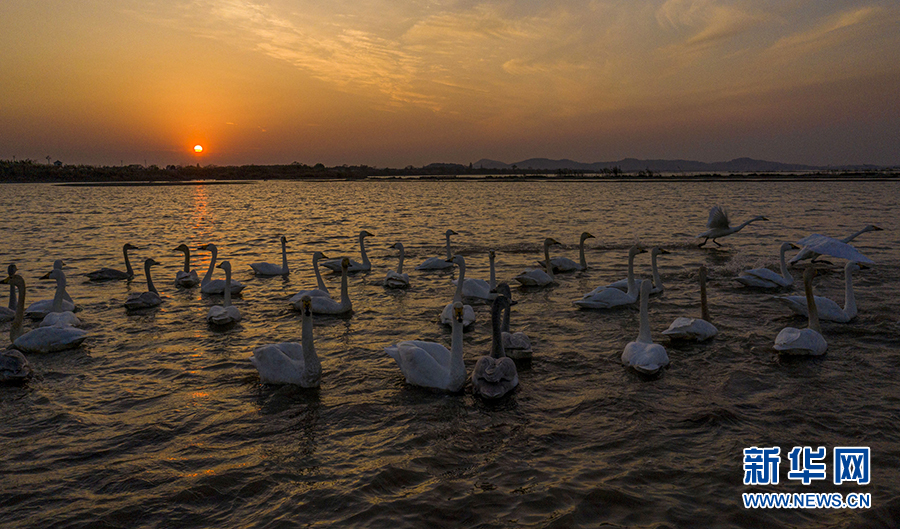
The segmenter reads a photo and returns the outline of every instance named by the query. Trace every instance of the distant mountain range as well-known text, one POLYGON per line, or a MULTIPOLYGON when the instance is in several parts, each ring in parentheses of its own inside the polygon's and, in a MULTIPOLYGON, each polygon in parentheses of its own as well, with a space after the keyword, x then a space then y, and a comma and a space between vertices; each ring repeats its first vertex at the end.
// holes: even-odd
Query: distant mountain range
POLYGON ((633 173, 650 170, 655 173, 738 173, 771 172, 822 171, 833 170, 877 170, 881 167, 872 165, 836 166, 816 166, 796 164, 790 164, 746 158, 738 158, 730 161, 709 163, 689 160, 645 160, 628 158, 618 161, 586 163, 566 159, 554 160, 543 158, 533 158, 511 164, 489 159, 482 159, 472 164, 474 169, 505 170, 530 170, 549 171, 566 170, 588 172, 596 172, 609 171, 616 167, 622 172, 633 173))

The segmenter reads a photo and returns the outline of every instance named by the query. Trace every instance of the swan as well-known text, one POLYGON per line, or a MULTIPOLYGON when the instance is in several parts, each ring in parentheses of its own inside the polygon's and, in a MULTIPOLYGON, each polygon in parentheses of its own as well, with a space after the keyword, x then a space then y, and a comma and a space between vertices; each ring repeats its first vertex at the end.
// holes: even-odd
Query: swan
POLYGON ((827 341, 822 337, 817 308, 814 298, 812 286, 812 280, 815 275, 815 267, 808 267, 803 274, 805 293, 809 318, 808 327, 803 329, 788 327, 781 330, 775 340, 774 349, 784 354, 801 355, 821 355, 825 353, 827 348, 827 341))
MULTIPOLYGON (((10 284, 10 291, 8 308, 6 307, 0 307, 0 322, 11 321, 15 316, 17 302, 16 287, 10 284)), ((10 264, 8 267, 8 277, 15 275, 18 270, 16 264, 10 264)))
POLYGON ((530 360, 533 355, 530 339, 524 332, 510 333, 510 315, 512 302, 510 286, 506 282, 502 282, 495 287, 496 294, 504 296, 509 300, 510 307, 505 308, 501 329, 502 335, 503 346, 506 356, 516 360, 530 360))
POLYGON ((666 336, 671 340, 696 341, 704 341, 716 335, 718 331, 714 325, 710 323, 710 319, 707 300, 706 281, 707 268, 702 264, 699 269, 700 294, 701 308, 701 319, 694 318, 682 317, 676 318, 673 322, 662 334, 666 336))
POLYGON ((311 307, 313 297, 305 295, 301 301, 301 343, 291 342, 264 345, 254 349, 249 361, 258 369, 261 383, 270 384, 293 384, 306 388, 314 388, 320 385, 322 370, 320 362, 315 350, 313 335, 313 319, 311 307))
MULTIPOLYGON (((852 282, 852 273, 868 267, 861 266, 858 262, 848 262, 845 266, 844 272, 845 278, 845 305, 842 309, 837 303, 828 298, 818 296, 814 296, 816 308, 820 319, 834 322, 845 323, 851 321, 857 314, 857 307, 852 282)), ((785 304, 795 313, 804 316, 809 315, 805 296, 777 296, 776 299, 785 304)))
MULTIPOLYGON (((551 263, 554 273, 563 273, 577 271, 583 271, 588 268, 584 251, 584 247, 586 239, 595 237, 588 232, 583 232, 580 237, 579 244, 579 255, 580 259, 579 263, 565 257, 558 257, 551 259, 551 263)), ((539 265, 543 267, 546 266, 544 262, 540 262, 539 265)))
MULTIPOLYGON (((367 237, 372 237, 375 235, 363 229, 359 234, 359 244, 362 263, 351 260, 349 265, 348 272, 352 273, 372 270, 371 269, 371 264, 367 255, 365 247, 364 240, 367 237)), ((342 259, 335 259, 321 263, 323 266, 335 272, 339 272, 342 271, 342 259)))
POLYGON ((756 216, 735 227, 731 227, 727 211, 722 207, 716 205, 710 211, 707 223, 707 231, 700 234, 695 238, 705 238, 704 242, 697 245, 702 248, 711 238, 714 244, 721 246, 715 239, 727 236, 736 233, 751 223, 757 221, 766 221, 770 220, 763 216, 756 216))
POLYGON ((190 270, 190 249, 186 244, 182 244, 172 250, 184 252, 184 269, 177 272, 175 282, 176 286, 180 286, 184 288, 192 288, 201 283, 196 270, 190 270))
POLYGON ((231 304, 231 292, 230 288, 231 282, 231 266, 229 261, 224 261, 216 267, 223 269, 225 273, 225 287, 223 291, 224 299, 222 306, 217 305, 211 306, 207 316, 208 323, 222 326, 231 324, 240 321, 242 317, 239 309, 231 304))
MULTIPOLYGON (((465 283, 465 277, 466 267, 464 257, 460 255, 457 255, 452 258, 451 263, 456 264, 459 268, 459 276, 456 289, 452 301, 445 306, 441 315, 441 323, 445 325, 452 325, 453 319, 453 306, 455 302, 462 302, 462 290, 465 283)), ((464 305, 463 310, 463 326, 468 327, 473 324, 476 318, 474 310, 470 305, 464 305)))
POLYGON ((633 267, 634 259, 637 254, 646 252, 647 251, 634 244, 629 250, 628 259, 628 291, 624 292, 616 288, 598 287, 592 291, 584 295, 582 299, 572 302, 580 308, 591 309, 606 309, 629 304, 636 302, 639 296, 639 286, 634 278, 633 267))
MULTIPOLYGON (((650 252, 651 256, 651 270, 652 282, 651 295, 662 293, 665 290, 657 266, 657 256, 661 254, 669 254, 670 252, 658 247, 653 247, 650 252)), ((607 285, 607 288, 616 288, 625 291, 628 289, 628 279, 626 278, 607 285)))
POLYGON ((765 267, 747 270, 743 272, 735 279, 739 282, 746 286, 761 288, 772 289, 788 287, 793 284, 794 279, 789 270, 785 261, 785 253, 792 248, 800 248, 796 245, 788 242, 783 242, 780 248, 780 255, 781 275, 765 267))
MULTIPOLYGON (((821 255, 807 248, 803 248, 793 257, 788 261, 789 265, 794 265, 800 261, 807 259, 811 259, 814 261, 821 255)), ((883 229, 877 226, 869 224, 860 230, 839 240, 844 243, 848 243, 858 236, 871 231, 882 231, 883 229)))
POLYGON ((408 274, 403 273, 404 256, 405 256, 404 246, 398 242, 389 248, 399 250, 399 259, 396 272, 392 270, 388 270, 384 283, 385 287, 398 289, 407 288, 410 286, 408 274))
MULTIPOLYGON (((201 282, 201 293, 206 294, 222 294, 225 287, 225 281, 220 279, 211 280, 216 263, 217 255, 217 248, 214 244, 210 243, 199 247, 198 250, 210 251, 212 254, 209 267, 201 282)), ((234 295, 238 294, 244 289, 245 285, 237 281, 233 280, 231 284, 231 294, 234 295)))
MULTIPOLYGON (((39 279, 55 279, 57 283, 56 292, 53 299, 41 300, 30 304, 25 310, 25 316, 35 320, 41 320, 45 319, 47 315, 53 312, 61 313, 66 312, 74 313, 76 307, 70 296, 66 293, 66 281, 64 272, 62 270, 62 261, 58 261, 58 268, 55 263, 53 270, 49 273, 44 275, 39 279)), ((76 317, 74 321, 78 321, 76 317)))
POLYGON ((623 364, 645 374, 652 375, 658 373, 661 368, 669 364, 669 359, 665 349, 662 345, 653 343, 649 320, 648 307, 651 285, 648 280, 642 280, 640 290, 640 324, 638 337, 633 341, 628 343, 624 349, 621 358, 623 364))
POLYGON ((288 275, 290 272, 287 262, 287 253, 286 255, 287 242, 286 237, 282 235, 280 239, 282 250, 282 265, 280 266, 268 262, 252 263, 249 265, 257 276, 269 276, 288 275))
POLYGON ((16 315, 11 325, 10 332, 11 347, 23 353, 50 353, 75 348, 81 345, 87 337, 87 333, 83 330, 72 327, 38 327, 24 334, 22 332, 22 323, 25 311, 25 295, 26 291, 24 279, 18 275, 12 275, 1 282, 15 286, 18 290, 16 315))
POLYGON ((453 265, 452 260, 453 256, 451 251, 450 238, 451 235, 456 235, 458 233, 449 228, 445 233, 446 241, 446 258, 434 257, 429 258, 419 265, 414 268, 417 270, 439 270, 451 268, 453 265))
POLYGON ((39 325, 41 327, 55 326, 60 327, 70 326, 77 327, 81 325, 81 321, 77 317, 72 310, 65 310, 64 306, 65 302, 64 298, 66 290, 66 278, 65 274, 61 268, 55 268, 50 272, 41 277, 42 280, 53 279, 57 284, 56 293, 49 311, 44 317, 39 325))
MULTIPOLYGON (((348 291, 348 272, 350 265, 350 259, 346 257, 341 259, 342 266, 341 281, 341 298, 340 302, 334 300, 329 297, 321 296, 311 296, 311 309, 313 313, 336 315, 348 313, 352 311, 352 305, 348 291)), ((301 301, 301 307, 303 307, 302 300, 301 301)))
POLYGON ((536 287, 541 287, 548 286, 554 283, 553 269, 549 255, 549 247, 552 245, 559 245, 560 243, 552 238, 546 238, 543 245, 544 249, 544 270, 536 269, 528 269, 513 278, 523 286, 536 287))
POLYGON ((518 379, 516 366, 513 360, 505 355, 502 338, 502 312, 509 309, 509 299, 499 294, 494 300, 491 309, 492 331, 492 339, 490 355, 480 357, 475 364, 471 377, 474 393, 486 399, 495 399, 503 397, 515 388, 518 384, 518 379))
POLYGON ((123 252, 126 268, 125 272, 109 268, 104 268, 86 274, 90 281, 121 280, 124 279, 130 280, 135 275, 128 256, 128 250, 136 250, 140 248, 127 243, 123 247, 123 252))
POLYGON ((395 360, 408 384, 450 392, 459 392, 466 382, 466 372, 463 357, 463 346, 464 308, 462 302, 454 302, 452 308, 451 350, 438 343, 418 340, 403 341, 384 348, 385 352, 395 360))
POLYGON ((124 307, 128 310, 133 310, 151 308, 159 305, 163 302, 152 282, 150 267, 160 265, 160 263, 151 258, 147 258, 144 263, 144 269, 148 290, 145 292, 130 294, 124 303, 124 307))
POLYGON ((303 296, 307 295, 312 297, 321 296, 330 298, 330 294, 327 287, 324 282, 318 266, 319 259, 329 259, 326 255, 319 251, 315 251, 312 258, 313 267, 317 283, 317 288, 313 289, 302 290, 292 296, 288 301, 296 310, 302 310, 302 300, 303 296))
POLYGON ((8 349, 0 352, 0 384, 20 384, 30 379, 33 375, 33 368, 25 357, 20 351, 13 349, 8 349))
MULTIPOLYGON (((490 250, 488 254, 489 258, 489 281, 473 278, 466 278, 463 285, 462 292, 463 297, 476 298, 486 300, 491 300, 495 298, 497 294, 493 290, 496 285, 495 258, 495 250, 490 250)), ((458 280, 453 280, 454 284, 458 283, 458 280)))

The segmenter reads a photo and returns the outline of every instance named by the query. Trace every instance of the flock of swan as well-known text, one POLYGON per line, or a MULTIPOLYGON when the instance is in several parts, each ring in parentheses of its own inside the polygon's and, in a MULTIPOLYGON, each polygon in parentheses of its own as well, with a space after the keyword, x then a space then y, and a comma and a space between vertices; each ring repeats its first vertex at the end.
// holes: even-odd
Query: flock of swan
MULTIPOLYGON (((455 293, 440 314, 440 321, 451 328, 450 348, 435 342, 409 340, 385 347, 386 354, 395 361, 407 383, 436 390, 458 393, 470 379, 473 393, 487 399, 501 398, 518 386, 516 360, 530 360, 533 353, 527 334, 510 331, 511 286, 496 280, 494 250, 489 251, 489 280, 467 278, 465 258, 452 252, 450 237, 457 232, 446 230, 446 256, 428 258, 415 269, 421 271, 458 268, 455 293), (492 343, 490 353, 477 359, 471 375, 467 375, 463 358, 463 333, 475 320, 475 311, 465 300, 478 299, 491 303, 492 343)), ((793 248, 801 251, 788 262, 795 264, 806 259, 816 260, 822 255, 849 259, 844 269, 846 293, 843 309, 830 299, 813 295, 812 283, 817 267, 808 265, 803 275, 804 296, 777 296, 791 311, 809 318, 806 329, 784 328, 775 339, 774 349, 786 354, 820 355, 828 348, 818 320, 848 322, 858 314, 850 276, 872 262, 848 244, 856 235, 881 229, 871 225, 841 240, 815 234, 795 243, 785 242, 779 248, 781 273, 765 268, 748 269, 735 278, 740 284, 757 289, 785 289, 794 283, 785 254, 793 248)), ((317 287, 295 293, 287 302, 301 314, 301 341, 269 344, 255 348, 249 358, 263 383, 318 387, 322 373, 313 338, 313 314, 341 315, 353 311, 347 283, 349 273, 372 271, 364 240, 375 235, 363 229, 358 237, 361 263, 346 257, 331 259, 319 250, 311 256, 317 287), (341 274, 340 299, 332 298, 319 269, 319 265, 341 274)), ((23 382, 34 373, 25 355, 53 352, 79 347, 88 337, 75 313, 76 305, 66 290, 64 264, 60 259, 42 279, 57 281, 54 298, 25 305, 25 282, 14 263, 8 266, 8 277, 1 282, 10 285, 9 307, 0 311, 0 321, 11 320, 9 348, 0 354, 0 382, 23 382), (29 332, 22 331, 24 317, 41 322, 29 332)), ((665 290, 657 266, 657 256, 669 253, 658 246, 651 249, 652 280, 635 279, 634 257, 648 251, 636 244, 629 249, 627 278, 597 287, 572 303, 578 308, 602 310, 639 303, 640 323, 637 337, 625 346, 621 358, 623 364, 642 374, 655 375, 670 363, 664 346, 653 341, 648 314, 649 297, 665 290)), ((242 320, 239 309, 231 303, 232 296, 240 293, 245 286, 233 279, 230 261, 217 262, 217 246, 208 243, 196 249, 212 253, 209 267, 202 279, 190 267, 190 247, 182 244, 172 250, 184 253, 184 268, 176 273, 175 284, 182 289, 200 287, 201 293, 223 295, 223 304, 211 306, 206 319, 211 326, 228 326, 242 320), (216 268, 223 269, 225 279, 212 279, 216 268)), ((585 231, 579 238, 579 261, 550 256, 550 248, 560 243, 551 237, 543 241, 543 261, 513 278, 524 288, 543 288, 556 284, 555 274, 588 270, 584 245, 593 235, 585 231)), ((710 321, 706 289, 707 268, 699 267, 700 317, 678 317, 662 334, 670 340, 707 341, 719 332, 710 321)), ((163 301, 153 283, 150 269, 161 264, 150 257, 142 263, 148 291, 130 294, 123 304, 128 312, 159 306, 163 301)), ((734 234, 756 220, 769 220, 758 216, 732 228, 724 208, 714 206, 710 213, 706 231, 697 236, 721 246, 715 239, 734 234)), ((126 271, 106 268, 85 274, 90 281, 131 280, 135 274, 127 253, 138 248, 127 243, 122 248, 126 271)), ((402 242, 390 247, 399 253, 396 270, 388 270, 382 285, 396 290, 410 287, 409 275, 403 272, 405 254, 402 242)), ((281 236, 281 265, 263 262, 249 264, 255 275, 262 276, 289 275, 286 237, 281 236)))

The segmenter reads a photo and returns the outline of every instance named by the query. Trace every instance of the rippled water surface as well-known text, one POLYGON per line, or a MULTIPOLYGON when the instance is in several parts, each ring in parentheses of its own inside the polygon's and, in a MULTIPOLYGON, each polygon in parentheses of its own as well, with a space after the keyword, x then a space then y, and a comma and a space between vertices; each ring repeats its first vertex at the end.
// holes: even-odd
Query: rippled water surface
MULTIPOLYGON (((895 527, 900 517, 900 347, 900 252, 897 248, 897 183, 577 182, 379 182, 268 182, 224 186, 126 187, 1 186, 0 263, 16 262, 28 285, 28 302, 53 297, 53 283, 37 280, 61 257, 89 339, 77 350, 29 357, 38 376, 24 387, 0 387, 0 527, 425 527, 868 527, 895 527), (455 229, 454 250, 466 257, 468 277, 487 278, 487 250, 496 249, 498 278, 507 281, 542 257, 542 239, 552 235, 564 244, 551 253, 576 259, 579 234, 589 230, 586 272, 562 275, 551 289, 513 291, 512 327, 527 332, 535 344, 534 361, 519 368, 520 388, 500 403, 484 403, 470 394, 442 395, 407 386, 383 347, 414 337, 449 344, 449 333, 435 321, 453 294, 456 272, 418 272, 412 268, 427 257, 443 255, 444 230, 455 229), (860 315, 850 324, 822 323, 829 351, 819 359, 780 359, 771 346, 781 328, 805 325, 765 293, 741 287, 733 278, 744 268, 777 265, 778 245, 816 232, 843 237, 869 223, 879 224, 885 231, 864 234, 853 244, 879 264, 855 275, 860 315), (675 317, 699 314, 696 267, 708 265, 711 312, 720 334, 707 344, 667 347, 672 366, 652 381, 621 367, 620 352, 638 333, 638 310, 580 311, 571 302, 596 286, 625 277, 628 246, 637 241, 672 251, 659 259, 666 291, 650 302, 650 320, 656 340, 675 317), (299 339, 301 319, 286 301, 295 291, 315 285, 310 262, 314 250, 359 258, 356 234, 364 227, 376 235, 366 241, 374 270, 349 278, 354 314, 348 318, 315 317, 316 347, 325 370, 319 390, 261 385, 248 356, 256 345, 299 339), (788 460, 783 457, 780 485, 744 487, 742 449, 751 446, 827 446, 871 446, 871 485, 832 485, 830 479, 807 486, 786 479, 788 460), (205 313, 222 298, 173 287, 182 254, 171 250, 182 242, 193 248, 212 241, 247 288, 235 301, 245 320, 225 332, 207 327, 205 313), (745 510, 740 493, 749 492, 870 492, 874 506, 867 510, 745 510), (166 301, 158 308, 129 315, 121 305, 128 293, 146 289, 142 273, 130 282, 87 283, 78 275, 106 266, 123 269, 121 246, 128 241, 142 248, 131 253, 136 269, 149 256, 161 262, 152 277, 166 301), (703 231, 710 206, 728 205, 736 224, 757 214, 769 217, 722 241, 722 249, 698 249, 693 236, 703 231), (393 293, 381 285, 387 269, 396 266, 395 241, 405 244, 412 289, 393 293), (258 261, 280 263, 278 236, 288 237, 289 277, 256 278, 248 265, 258 261)), ((489 306, 473 303, 479 319, 464 339, 467 370, 490 345, 489 306)), ((844 303, 842 272, 816 277, 816 292, 844 303)), ((196 250, 191 262, 203 275, 211 255, 196 250)), ((635 260, 638 275, 650 274, 646 253, 635 260)), ((340 277, 328 274, 325 279, 336 294, 340 277)))

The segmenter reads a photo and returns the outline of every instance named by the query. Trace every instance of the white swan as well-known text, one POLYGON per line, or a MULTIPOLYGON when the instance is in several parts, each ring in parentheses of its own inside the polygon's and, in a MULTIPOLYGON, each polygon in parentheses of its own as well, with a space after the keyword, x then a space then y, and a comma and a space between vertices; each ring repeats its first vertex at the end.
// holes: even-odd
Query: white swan
POLYGON ((391 249, 395 249, 399 251, 399 259, 396 271, 388 270, 384 282, 384 286, 388 288, 402 289, 410 286, 408 273, 403 273, 403 268, 405 252, 404 247, 401 243, 398 242, 391 246, 391 249))
POLYGON ((774 349, 784 354, 799 355, 820 355, 825 353, 827 349, 827 343, 822 335, 812 286, 812 280, 815 275, 815 267, 808 267, 803 274, 805 292, 809 317, 808 327, 803 329, 788 327, 781 330, 775 340, 774 349))
MULTIPOLYGON (((0 322, 10 321, 15 317, 17 302, 17 291, 15 285, 10 285, 9 303, 8 307, 0 307, 0 322)), ((8 277, 15 275, 17 271, 17 266, 11 263, 8 267, 8 277)))
POLYGON ((72 310, 66 310, 64 297, 66 292, 66 277, 61 267, 54 269, 40 278, 44 280, 51 279, 55 280, 57 284, 56 292, 50 311, 43 318, 39 326, 44 327, 54 326, 61 327, 70 326, 77 327, 81 325, 81 321, 77 317, 72 310))
POLYGON ((124 303, 124 307, 128 310, 135 310, 155 307, 161 304, 162 300, 152 281, 150 267, 160 265, 160 263, 151 258, 147 258, 144 263, 144 269, 148 290, 145 292, 130 294, 124 303))
MULTIPOLYGON (((217 253, 217 248, 214 244, 211 243, 198 247, 198 250, 210 251, 212 255, 210 261, 209 267, 201 282, 201 293, 208 294, 222 294, 225 287, 225 281, 220 279, 212 280, 212 276, 216 267, 217 253)), ((231 294, 234 295, 238 294, 244 289, 245 285, 232 279, 231 288, 231 294)))
POLYGON ((211 307, 208 313, 207 318, 208 323, 221 326, 229 325, 238 322, 242 319, 239 309, 231 304, 231 293, 230 289, 231 279, 231 267, 230 262, 225 260, 216 267, 223 269, 225 273, 225 287, 223 291, 224 298, 223 305, 215 305, 211 307))
POLYGON ((184 252, 184 265, 183 270, 179 270, 176 274, 175 285, 185 288, 192 288, 200 283, 200 279, 196 270, 190 270, 190 249, 186 244, 182 244, 172 250, 184 252))
POLYGON ((7 349, 0 352, 0 384, 20 384, 25 382, 33 376, 33 368, 25 357, 20 351, 13 349, 7 349))
POLYGON ((352 305, 348 291, 348 272, 350 265, 350 259, 346 257, 341 259, 342 266, 341 283, 341 297, 340 302, 334 300, 329 297, 321 296, 311 296, 311 309, 313 313, 336 315, 348 313, 352 311, 352 305))
MULTIPOLYGON (((351 260, 349 262, 348 272, 351 273, 367 271, 371 270, 371 264, 366 252, 364 239, 367 237, 372 237, 375 235, 365 230, 361 230, 358 238, 362 263, 351 260)), ((322 263, 323 266, 335 272, 342 271, 342 259, 334 259, 322 263)))
POLYGON ((646 252, 647 251, 634 244, 629 250, 628 259, 628 273, 627 277, 628 285, 628 291, 624 292, 616 288, 608 288, 604 286, 598 287, 592 291, 584 295, 582 299, 572 302, 580 308, 591 309, 606 309, 631 304, 637 301, 639 294, 639 285, 635 279, 633 271, 634 259, 637 254, 646 252))
MULTIPOLYGON (((465 283, 465 279, 466 267, 464 257, 460 255, 457 255, 452 258, 451 263, 456 264, 459 268, 459 276, 452 301, 446 305, 442 311, 440 320, 443 325, 452 325, 453 319, 453 306, 455 302, 462 302, 462 288, 465 283)), ((470 305, 464 305, 463 320, 464 328, 473 324, 476 318, 474 310, 470 305)))
MULTIPOLYGON (((814 261, 821 255, 807 248, 803 248, 793 257, 788 261, 789 265, 793 265, 805 259, 811 259, 814 261)), ((858 236, 871 231, 882 231, 882 228, 869 224, 864 227, 860 230, 839 240, 844 243, 848 243, 858 236)))
POLYGON ((505 282, 502 282, 495 287, 496 294, 504 296, 509 300, 509 306, 505 309, 501 328, 502 334, 503 347, 506 355, 515 360, 532 360, 533 352, 530 340, 526 333, 520 331, 513 333, 510 330, 510 315, 512 302, 510 286, 505 282))
POLYGON ((788 287, 793 284, 794 279, 785 261, 785 253, 792 248, 798 248, 798 246, 788 242, 784 242, 780 248, 780 257, 781 275, 765 267, 747 270, 743 272, 735 279, 743 285, 758 288, 772 289, 788 287))
POLYGON ((705 238, 704 242, 697 245, 702 248, 711 238, 716 246, 722 246, 715 239, 727 236, 736 233, 751 223, 759 220, 768 221, 767 217, 761 216, 756 216, 735 227, 731 227, 727 211, 722 207, 716 205, 710 211, 707 223, 708 230, 700 234, 696 238, 705 238))
POLYGON ((706 280, 707 269, 705 265, 701 265, 699 269, 700 294, 701 308, 701 319, 696 318, 682 317, 676 318, 673 322, 662 334, 666 336, 671 340, 692 341, 704 341, 716 335, 718 331, 710 321, 707 299, 706 280))
MULTIPOLYGON (((842 309, 836 302, 826 297, 814 296, 815 303, 820 320, 844 323, 851 321, 856 316, 858 311, 852 284, 852 273, 863 268, 858 262, 848 262, 845 266, 844 272, 845 278, 845 305, 842 309)), ((807 304, 805 296, 776 296, 776 299, 785 304, 796 314, 804 316, 809 316, 807 304)))
POLYGON ((54 265, 54 269, 49 273, 44 275, 39 279, 54 279, 57 283, 55 294, 53 299, 41 300, 30 304, 25 310, 25 316, 35 320, 43 320, 49 314, 53 312, 74 312, 76 307, 70 296, 66 293, 66 281, 64 272, 62 270, 62 261, 58 260, 54 265))
POLYGON ((451 235, 458 235, 455 231, 449 229, 445 232, 446 242, 446 258, 434 257, 429 258, 419 265, 414 268, 417 270, 441 270, 451 268, 453 265, 452 260, 453 256, 451 251, 450 238, 451 235))
POLYGON ((292 384, 307 388, 314 388, 320 385, 322 370, 320 362, 315 350, 313 335, 313 319, 311 307, 313 297, 305 296, 301 301, 301 343, 291 342, 264 345, 254 349, 249 361, 258 369, 261 383, 270 384, 292 384))
POLYGON ((456 393, 461 390, 466 380, 466 372, 463 357, 463 304, 456 301, 453 305, 451 344, 450 350, 438 343, 418 340, 403 341, 384 348, 385 352, 396 361, 407 383, 418 386, 456 393))
POLYGON ((623 364, 632 368, 642 373, 651 375, 658 373, 660 369, 669 364, 669 359, 665 348, 661 345, 653 343, 649 320, 648 307, 651 285, 648 280, 642 280, 641 284, 640 305, 640 324, 638 337, 633 341, 627 344, 623 351, 621 359, 623 364))
POLYGON ((87 273, 86 276, 92 281, 118 280, 127 279, 132 279, 134 275, 134 272, 128 256, 128 250, 135 250, 140 248, 127 243, 123 247, 123 254, 126 267, 126 271, 124 272, 115 269, 107 268, 103 268, 99 270, 87 273))
POLYGON ((538 269, 528 269, 513 278, 523 286, 530 287, 542 287, 552 285, 555 280, 553 273, 553 269, 549 255, 549 247, 552 245, 559 245, 560 243, 552 238, 546 238, 543 245, 544 251, 544 270, 538 269))
POLYGON ((326 255, 319 251, 313 253, 312 262, 317 284, 317 288, 305 290, 301 290, 290 298, 289 302, 296 310, 302 310, 302 298, 307 295, 311 297, 320 296, 331 298, 327 287, 322 278, 318 265, 319 259, 329 259, 326 255))
POLYGON ((286 237, 282 235, 280 239, 282 250, 282 264, 281 266, 266 262, 252 263, 249 265, 253 270, 256 275, 263 276, 269 276, 288 275, 290 272, 287 261, 287 253, 286 255, 287 242, 286 237))
POLYGON ((495 298, 491 307, 492 335, 491 350, 490 355, 480 357, 474 366, 471 378, 474 394, 486 399, 495 399, 503 397, 514 389, 518 384, 518 379, 516 366, 513 360, 505 355, 502 338, 502 313, 509 308, 509 299, 501 295, 495 298))
MULTIPOLYGON (((651 256, 651 272, 652 282, 651 295, 662 293, 664 290, 664 286, 658 270, 657 261, 657 256, 661 254, 669 254, 670 252, 658 247, 653 247, 650 252, 651 256)), ((623 279, 607 285, 607 288, 616 288, 625 291, 628 289, 628 278, 623 279)))
MULTIPOLYGON (((496 285, 495 258, 495 250, 490 250, 488 254, 489 258, 489 281, 475 278, 466 278, 463 285, 462 292, 463 297, 476 298, 486 300, 491 300, 495 298, 497 293, 492 291, 496 285)), ((456 284, 460 280, 454 280, 453 283, 456 284)))
POLYGON ((83 330, 72 327, 38 327, 22 335, 22 322, 24 318, 25 306, 25 283, 23 278, 17 274, 3 280, 2 284, 10 284, 18 288, 18 294, 16 315, 11 325, 10 332, 11 347, 25 353, 50 353, 75 348, 81 345, 87 337, 87 333, 83 330))
MULTIPOLYGON (((577 271, 585 271, 588 267, 584 251, 584 247, 586 239, 595 237, 588 232, 583 232, 580 237, 579 242, 579 263, 565 257, 556 257, 550 260, 554 273, 563 273, 577 271)), ((545 267, 545 262, 538 262, 539 266, 545 267)))

